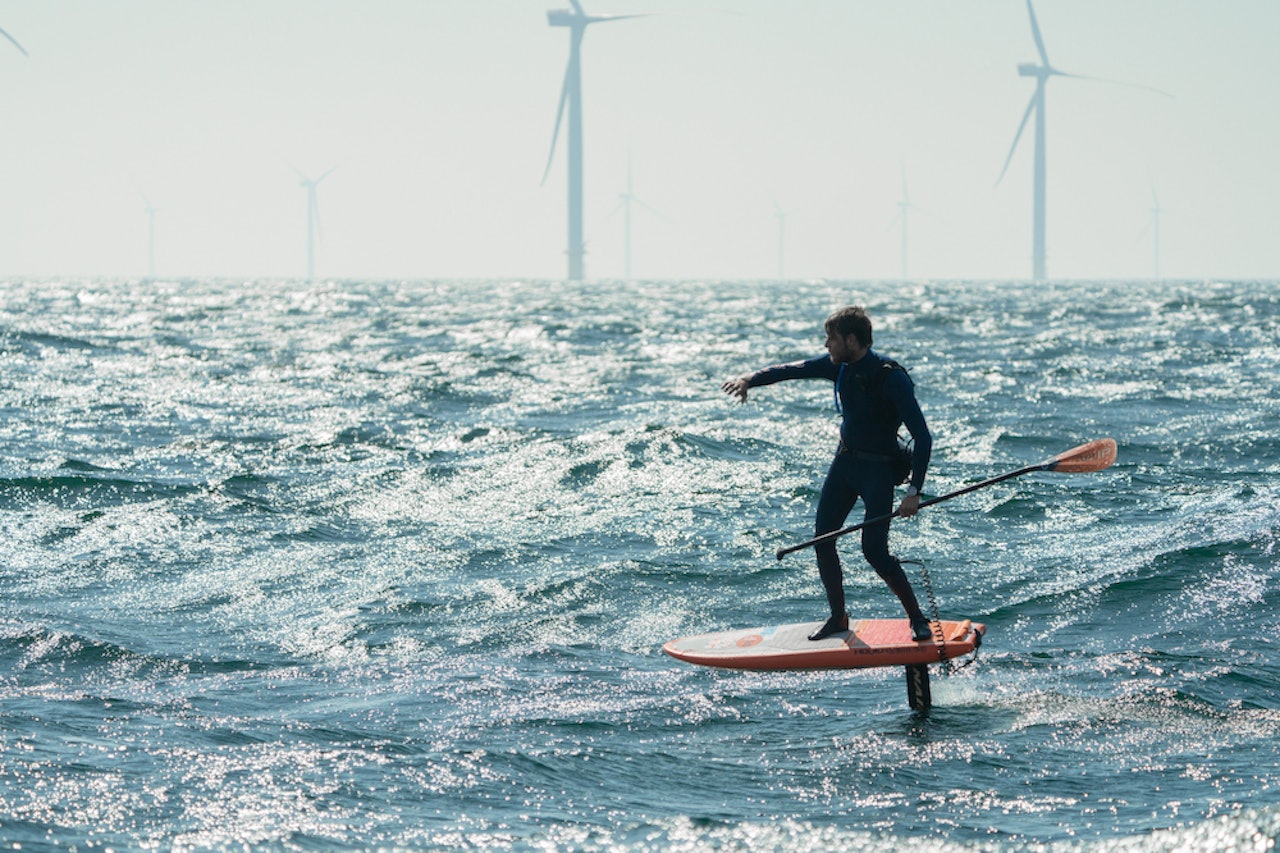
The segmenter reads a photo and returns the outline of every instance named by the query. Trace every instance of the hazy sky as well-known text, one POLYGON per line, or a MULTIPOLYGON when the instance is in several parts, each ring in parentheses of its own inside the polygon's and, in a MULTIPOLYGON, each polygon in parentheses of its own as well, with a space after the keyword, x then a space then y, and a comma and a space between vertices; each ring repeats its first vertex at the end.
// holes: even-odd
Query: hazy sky
MULTIPOLYGON (((0 25, 28 50, 30 58, 0 40, 0 276, 141 276, 148 270, 144 192, 156 209, 156 272, 162 276, 304 276, 306 197, 293 168, 314 175, 339 166, 318 188, 323 230, 316 275, 340 278, 560 278, 566 271, 564 139, 547 181, 541 186, 568 49, 568 32, 547 25, 546 10, 569 5, 555 0, 0 0, 0 25)), ((900 233, 895 223, 905 170, 911 203, 909 275, 914 278, 1027 278, 1031 268, 1032 127, 1027 130, 1003 183, 995 182, 1034 86, 1016 67, 1037 57, 1023 0, 582 0, 589 13, 653 13, 652 17, 590 26, 583 46, 587 267, 591 279, 623 276, 623 218, 618 206, 631 154, 635 194, 662 215, 633 208, 633 274, 639 278, 772 278, 779 268, 776 205, 786 212, 785 274, 797 278, 884 278, 900 276, 900 233)), ((1053 278, 1151 278, 1153 185, 1161 207, 1161 273, 1167 277, 1280 277, 1280 2, 1271 0, 1039 0, 1035 7, 1050 59, 1062 71, 1157 87, 1174 96, 1087 80, 1052 78, 1048 91, 1048 270, 1053 278)))

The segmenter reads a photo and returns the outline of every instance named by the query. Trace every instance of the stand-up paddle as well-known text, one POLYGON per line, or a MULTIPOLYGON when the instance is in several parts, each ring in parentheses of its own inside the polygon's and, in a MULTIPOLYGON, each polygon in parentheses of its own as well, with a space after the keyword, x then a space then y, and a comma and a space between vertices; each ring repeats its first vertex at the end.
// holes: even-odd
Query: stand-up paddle
MULTIPOLYGON (((1114 439, 1104 438, 1075 447, 1039 464, 1028 466, 966 487, 950 493, 925 500, 918 505, 920 509, 996 484, 1033 472, 1047 471, 1065 473, 1086 473, 1100 471, 1112 465, 1117 455, 1117 445, 1114 439)), ((899 515, 895 512, 868 520, 861 523, 830 532, 801 543, 780 549, 775 554, 780 561, 788 554, 836 539, 870 526, 887 522, 899 515)))

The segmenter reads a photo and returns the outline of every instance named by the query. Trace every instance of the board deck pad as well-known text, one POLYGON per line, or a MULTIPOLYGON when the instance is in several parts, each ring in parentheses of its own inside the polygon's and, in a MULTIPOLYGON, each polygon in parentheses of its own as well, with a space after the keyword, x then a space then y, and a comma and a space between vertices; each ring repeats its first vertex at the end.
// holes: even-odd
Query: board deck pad
POLYGON ((840 669, 929 664, 971 653, 980 645, 986 626, 969 620, 940 622, 943 640, 912 641, 908 619, 864 619, 850 621, 850 629, 819 641, 810 641, 807 637, 824 623, 816 622, 734 630, 698 635, 670 641, 663 646, 663 651, 677 659, 700 665, 753 670, 840 669))

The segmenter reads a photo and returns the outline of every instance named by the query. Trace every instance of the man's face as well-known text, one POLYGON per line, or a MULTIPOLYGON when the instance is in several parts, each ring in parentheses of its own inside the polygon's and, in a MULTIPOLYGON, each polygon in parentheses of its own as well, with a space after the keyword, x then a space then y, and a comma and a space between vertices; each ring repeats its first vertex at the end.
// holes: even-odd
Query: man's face
POLYGON ((828 332, 825 346, 833 363, 857 363, 866 353, 868 348, 862 347, 855 335, 840 336, 838 332, 828 332))

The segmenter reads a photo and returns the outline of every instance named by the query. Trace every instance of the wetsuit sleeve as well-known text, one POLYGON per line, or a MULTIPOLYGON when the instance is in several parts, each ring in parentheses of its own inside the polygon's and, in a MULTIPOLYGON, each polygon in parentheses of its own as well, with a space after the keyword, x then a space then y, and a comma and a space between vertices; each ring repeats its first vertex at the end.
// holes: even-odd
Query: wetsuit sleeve
POLYGON ((748 387, 758 387, 794 379, 806 379, 823 378, 834 381, 836 375, 833 364, 828 356, 824 355, 809 360, 769 366, 752 374, 747 379, 748 387))
POLYGON ((932 437, 915 395, 913 383, 903 371, 894 370, 885 382, 885 394, 894 405, 903 423, 914 440, 910 483, 920 490, 923 486, 930 460, 932 447, 932 437))

